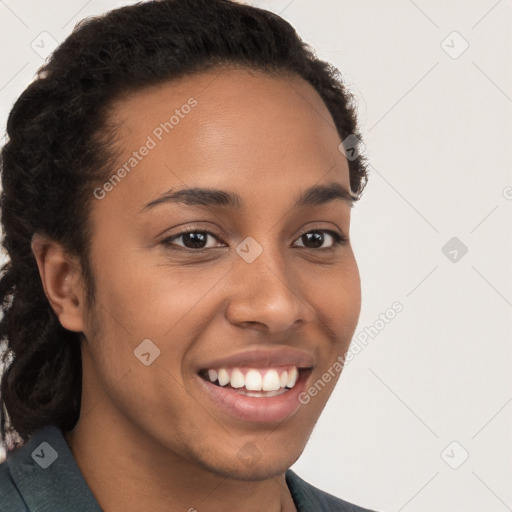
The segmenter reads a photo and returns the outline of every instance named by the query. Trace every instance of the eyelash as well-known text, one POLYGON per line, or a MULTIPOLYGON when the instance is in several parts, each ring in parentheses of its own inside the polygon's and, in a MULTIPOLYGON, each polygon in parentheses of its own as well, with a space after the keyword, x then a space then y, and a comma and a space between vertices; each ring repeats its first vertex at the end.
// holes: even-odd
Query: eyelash
MULTIPOLYGON (((297 240, 301 239, 305 235, 311 233, 326 233, 333 237, 333 243, 332 247, 322 248, 316 248, 318 249, 303 247, 312 250, 326 250, 333 249, 337 246, 342 246, 348 244, 348 239, 344 236, 335 231, 326 229, 313 229, 308 231, 307 231, 298 237, 297 240)), ((201 233, 209 235, 221 242, 226 243, 222 240, 214 233, 206 229, 189 228, 191 229, 186 229, 179 233, 165 239, 161 241, 161 244, 169 248, 173 248, 174 244, 172 242, 184 235, 192 233, 201 233)), ((179 246, 178 245, 176 250, 181 250, 196 253, 203 252, 212 248, 202 248, 196 249, 179 246)))

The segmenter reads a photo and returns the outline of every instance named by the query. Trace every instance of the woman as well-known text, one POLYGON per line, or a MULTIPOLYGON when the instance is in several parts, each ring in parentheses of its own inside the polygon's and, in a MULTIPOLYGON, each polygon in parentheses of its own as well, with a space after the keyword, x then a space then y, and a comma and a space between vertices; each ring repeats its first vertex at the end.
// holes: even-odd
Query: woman
POLYGON ((270 12, 225 0, 163 0, 122 8, 81 23, 61 45, 14 105, 7 124, 8 140, 2 151, 2 222, 9 261, 2 271, 0 298, 4 314, 0 326, 0 336, 8 342, 1 387, 3 439, 10 443, 6 462, 0 465, 1 510, 210 511, 226 510, 273 511, 365 510, 314 488, 289 469, 299 457, 335 385, 358 320, 361 299, 358 269, 349 240, 350 210, 366 185, 366 164, 357 151, 358 131, 353 102, 334 67, 317 59, 288 23, 270 12))

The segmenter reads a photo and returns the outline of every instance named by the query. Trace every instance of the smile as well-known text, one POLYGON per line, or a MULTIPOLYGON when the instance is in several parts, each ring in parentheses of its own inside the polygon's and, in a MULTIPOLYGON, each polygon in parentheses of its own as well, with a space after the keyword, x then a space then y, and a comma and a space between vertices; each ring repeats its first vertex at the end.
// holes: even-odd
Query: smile
POLYGON ((211 382, 221 387, 229 387, 235 390, 242 395, 254 397, 270 397, 279 395, 284 393, 295 386, 299 372, 297 366, 287 366, 289 367, 269 368, 224 368, 203 370, 200 374, 211 382))
POLYGON ((312 368, 298 368, 294 366, 283 366, 285 367, 263 368, 237 367, 231 368, 214 368, 204 369, 199 372, 200 382, 209 399, 214 402, 216 410, 240 420, 258 423, 269 423, 282 422, 296 413, 302 405, 298 398, 300 394, 306 387, 306 381, 312 372, 312 368))

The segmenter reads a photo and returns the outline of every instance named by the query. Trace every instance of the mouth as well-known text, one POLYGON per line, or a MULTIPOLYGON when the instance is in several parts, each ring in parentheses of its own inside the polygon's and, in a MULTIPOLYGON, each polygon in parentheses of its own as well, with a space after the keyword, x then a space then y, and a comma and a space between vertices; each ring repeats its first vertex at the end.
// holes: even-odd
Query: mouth
POLYGON ((264 368, 228 368, 206 369, 201 370, 199 374, 203 379, 212 383, 217 386, 233 390, 242 395, 261 398, 264 397, 272 397, 285 393, 294 387, 301 371, 307 371, 307 368, 300 369, 295 366, 288 366, 286 367, 264 368))
POLYGON ((300 367, 293 365, 282 365, 260 368, 247 366, 203 368, 198 373, 202 387, 209 397, 221 411, 244 421, 263 423, 281 422, 293 415, 302 405, 298 398, 300 394, 306 387, 306 383, 312 372, 312 367, 300 367))

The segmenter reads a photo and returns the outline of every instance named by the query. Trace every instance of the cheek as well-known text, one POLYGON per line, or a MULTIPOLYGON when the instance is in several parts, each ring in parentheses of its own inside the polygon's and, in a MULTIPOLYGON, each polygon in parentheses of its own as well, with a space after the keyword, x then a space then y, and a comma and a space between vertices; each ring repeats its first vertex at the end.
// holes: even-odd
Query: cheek
POLYGON ((130 369, 130 380, 141 379, 140 385, 133 388, 134 397, 142 391, 156 397, 164 386, 175 385, 174 398, 177 399, 186 379, 184 367, 197 336, 208 329, 208 324, 215 313, 218 302, 214 300, 216 288, 226 271, 221 265, 203 266, 179 266, 166 264, 163 258, 158 261, 134 250, 129 258, 128 248, 119 263, 107 257, 102 257, 103 264, 95 270, 97 281, 96 313, 91 324, 99 323, 100 333, 92 339, 91 348, 96 364, 104 371, 110 385, 114 385, 130 369), (144 340, 151 340, 159 357, 146 368, 136 355, 144 340))
POLYGON ((299 397, 311 417, 316 419, 324 408, 343 372, 343 362, 358 323, 361 306, 361 299, 360 278, 355 258, 348 258, 341 264, 324 271, 319 275, 308 277, 310 283, 309 294, 310 302, 314 307, 318 317, 318 328, 326 337, 318 352, 319 363, 313 374, 303 395, 299 397))
POLYGON ((356 261, 353 259, 347 267, 347 271, 340 278, 337 285, 341 289, 339 292, 339 306, 345 321, 345 334, 349 342, 353 335, 358 323, 361 307, 361 288, 360 277, 356 261))
MULTIPOLYGON (((150 430, 152 422, 164 425, 171 423, 185 431, 189 428, 187 416, 182 414, 185 404, 191 404, 182 373, 182 363, 195 336, 193 324, 197 324, 197 315, 201 310, 201 299, 215 283, 214 278, 197 279, 196 286, 191 286, 190 275, 176 268, 157 266, 141 257, 127 258, 125 254, 120 265, 103 257, 103 265, 95 270, 97 295, 93 313, 89 321, 89 334, 94 332, 94 325, 98 326, 98 331, 87 346, 92 365, 86 364, 89 374, 94 376, 96 386, 109 390, 111 401, 136 424, 145 423, 144 414, 149 413, 145 429, 150 430), (139 347, 144 346, 144 353, 149 350, 151 363, 147 366, 136 356, 143 354, 139 347), (151 340, 151 344, 141 345, 144 340, 151 340), (155 348, 159 355, 153 359, 155 348)), ((103 390, 97 389, 97 395, 104 394, 103 390)))
POLYGON ((348 345, 352 337, 358 322, 361 306, 361 292, 359 271, 354 257, 350 256, 336 265, 319 270, 308 277, 309 300, 317 312, 322 315, 324 324, 336 335, 337 345, 348 345))
POLYGON ((123 328, 132 335, 132 340, 148 338, 161 338, 172 334, 173 330, 178 329, 183 319, 190 316, 195 316, 206 307, 208 295, 226 272, 221 265, 174 265, 167 262, 165 258, 148 253, 145 249, 139 250, 126 248, 122 261, 98 257, 104 263, 97 270, 98 302, 105 304, 119 328, 123 328))

